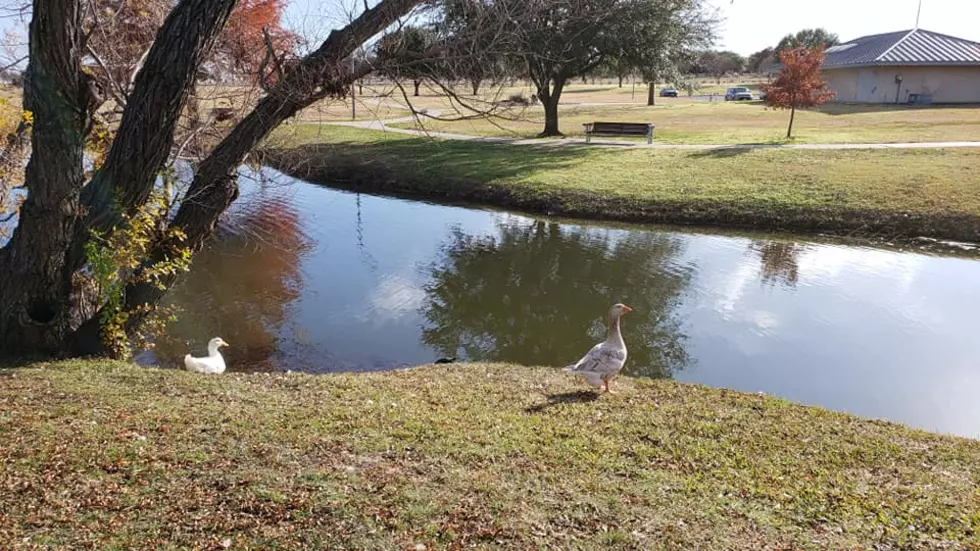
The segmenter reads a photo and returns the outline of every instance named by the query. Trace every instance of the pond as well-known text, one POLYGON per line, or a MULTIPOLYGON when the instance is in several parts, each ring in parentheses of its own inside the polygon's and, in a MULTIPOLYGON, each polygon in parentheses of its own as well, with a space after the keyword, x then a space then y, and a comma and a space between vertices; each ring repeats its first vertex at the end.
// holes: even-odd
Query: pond
POLYGON ((980 346, 976 321, 980 306, 980 261, 781 237, 686 232, 673 229, 574 223, 506 213, 347 193, 299 181, 265 169, 260 177, 244 179, 242 197, 223 223, 213 244, 196 258, 192 271, 169 298, 181 315, 143 361, 177 366, 186 352, 202 353, 207 339, 218 335, 233 345, 226 355, 231 371, 297 370, 315 373, 393 369, 454 357, 461 361, 496 361, 559 367, 573 362, 604 336, 604 315, 611 304, 622 301, 635 309, 623 322, 630 353, 626 371, 637 376, 661 377, 783 397, 795 401, 959 435, 980 437, 980 346))

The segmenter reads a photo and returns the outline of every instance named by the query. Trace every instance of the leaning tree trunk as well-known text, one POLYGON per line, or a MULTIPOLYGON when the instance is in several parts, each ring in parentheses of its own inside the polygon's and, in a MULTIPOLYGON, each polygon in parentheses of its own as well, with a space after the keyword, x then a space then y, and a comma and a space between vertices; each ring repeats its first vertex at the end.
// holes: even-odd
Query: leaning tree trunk
MULTIPOLYGON (((29 78, 25 92, 25 105, 35 113, 34 154, 26 175, 29 197, 11 241, 0 254, 0 353, 27 353, 51 355, 101 353, 99 310, 80 271, 85 265, 84 246, 92 229, 109 230, 124 212, 131 212, 145 203, 173 145, 175 128, 199 67, 237 0, 182 0, 167 17, 140 72, 106 162, 85 190, 81 201, 83 140, 91 101, 81 67, 79 0, 35 0, 29 78)), ((202 163, 188 193, 194 200, 184 202, 173 223, 187 234, 185 245, 197 251, 212 231, 220 215, 237 196, 236 169, 251 150, 279 124, 302 108, 326 96, 342 96, 356 79, 370 73, 370 67, 351 72, 343 61, 353 50, 415 7, 422 0, 383 0, 342 30, 333 32, 317 51, 303 59, 202 163)), ((135 283, 139 274, 126 286, 125 313, 130 314, 126 329, 132 331, 144 317, 142 306, 152 306, 164 296, 162 290, 135 283)), ((171 253, 174 242, 158 243, 146 265, 171 253)))
MULTIPOLYGON (((184 201, 172 224, 186 235, 184 241, 159 243, 146 265, 166 257, 176 247, 186 247, 193 251, 199 250, 213 231, 220 216, 238 196, 237 170, 248 154, 277 127, 300 110, 325 97, 343 95, 354 82, 370 73, 372 69, 367 63, 352 72, 344 60, 359 46, 409 12, 423 0, 385 0, 365 12, 347 27, 333 32, 317 50, 305 58, 279 82, 212 152, 201 164, 187 192, 195 201, 184 201)), ((154 285, 136 282, 126 286, 124 310, 129 313, 126 329, 131 332, 138 328, 150 308, 161 300, 166 291, 154 285)), ((98 336, 98 316, 94 316, 79 331, 72 352, 76 354, 89 354, 93 335, 98 336)), ((165 281, 167 289, 176 279, 172 276, 165 281)))
POLYGON ((84 244, 90 237, 90 229, 108 230, 123 211, 130 211, 145 202, 173 143, 174 128, 199 65, 218 34, 237 0, 184 0, 175 7, 160 30, 148 58, 137 79, 116 138, 104 165, 83 192, 84 133, 96 103, 81 69, 81 24, 78 0, 35 0, 31 26, 30 76, 25 85, 25 108, 34 112, 33 153, 24 179, 29 195, 13 238, 0 256, 0 277, 5 281, 0 299, 0 353, 64 354, 75 329, 95 315, 98 305, 86 277, 79 273, 85 262, 84 244))

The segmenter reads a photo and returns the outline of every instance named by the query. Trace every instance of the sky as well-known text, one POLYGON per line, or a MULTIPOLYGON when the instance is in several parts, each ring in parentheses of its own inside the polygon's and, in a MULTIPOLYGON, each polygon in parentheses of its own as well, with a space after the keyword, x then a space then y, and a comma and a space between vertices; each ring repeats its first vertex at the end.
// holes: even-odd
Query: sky
MULTIPOLYGON (((915 26, 918 0, 708 0, 708 4, 717 9, 724 18, 717 47, 735 51, 745 56, 762 49, 776 45, 783 36, 807 28, 822 27, 838 35, 842 41, 867 35, 911 29, 915 26)), ((980 42, 980 0, 922 0, 922 8, 919 27, 925 29, 980 42)), ((308 37, 315 28, 320 28, 319 35, 343 19, 342 11, 337 8, 339 0, 290 0, 287 17, 291 25, 308 37)), ((352 6, 362 6, 361 0, 342 0, 352 6)))
MULTIPOLYGON (((807 28, 823 27, 836 34, 844 41, 866 35, 911 29, 915 27, 918 0, 707 0, 724 19, 716 47, 734 51, 746 56, 761 49, 776 45, 783 36, 807 28)), ((288 0, 286 24, 315 44, 323 40, 332 28, 342 25, 348 19, 347 10, 361 11, 364 0, 288 0)), ((924 29, 980 42, 980 0, 921 0, 922 6, 919 26, 924 29)), ((11 20, 0 20, 0 29, 10 28, 11 20)), ((373 5, 378 0, 368 0, 373 5)))
MULTIPOLYGON (((710 4, 719 9, 724 19, 717 48, 731 50, 746 56, 770 46, 775 46, 783 36, 805 28, 824 28, 836 34, 844 41, 868 35, 912 29, 915 25, 919 0, 708 0, 710 4)), ((919 28, 980 42, 980 0, 922 0, 922 7, 919 28)))

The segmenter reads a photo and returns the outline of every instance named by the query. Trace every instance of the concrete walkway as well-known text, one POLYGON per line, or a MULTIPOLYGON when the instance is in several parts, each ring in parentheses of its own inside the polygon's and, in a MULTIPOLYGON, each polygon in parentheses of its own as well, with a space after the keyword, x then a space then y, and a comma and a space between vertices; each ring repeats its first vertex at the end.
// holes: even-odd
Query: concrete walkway
MULTIPOLYGON (((809 150, 858 150, 915 149, 955 148, 980 148, 980 141, 938 142, 870 143, 811 144, 652 144, 638 142, 603 140, 593 139, 589 146, 612 148, 676 150, 745 150, 768 149, 809 150)), ((409 116, 385 120, 359 121, 326 121, 319 123, 325 125, 351 127, 408 135, 462 141, 519 145, 552 146, 586 146, 585 138, 569 138, 563 139, 486 137, 400 128, 388 126, 392 124, 413 122, 417 118, 423 120, 427 117, 439 117, 440 111, 430 110, 417 116, 409 116)))

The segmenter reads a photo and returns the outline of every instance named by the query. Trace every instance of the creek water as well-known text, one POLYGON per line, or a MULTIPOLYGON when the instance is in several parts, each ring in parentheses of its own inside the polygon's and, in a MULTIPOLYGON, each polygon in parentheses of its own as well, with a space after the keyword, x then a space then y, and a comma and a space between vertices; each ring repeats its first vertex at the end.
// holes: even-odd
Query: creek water
POLYGON ((635 376, 660 377, 767 394, 864 416, 885 418, 929 430, 980 437, 980 345, 976 321, 980 306, 980 260, 783 237, 681 231, 669 228, 567 222, 507 213, 348 193, 296 180, 267 169, 243 181, 243 195, 223 222, 216 240, 196 258, 191 273, 168 298, 180 314, 144 361, 177 366, 187 351, 202 354, 207 340, 218 335, 233 345, 225 354, 231 371, 295 370, 315 373, 394 369, 453 357, 460 361, 495 361, 560 367, 573 362, 604 336, 605 313, 612 303, 623 302, 634 308, 622 327, 630 351, 626 372, 635 376))

